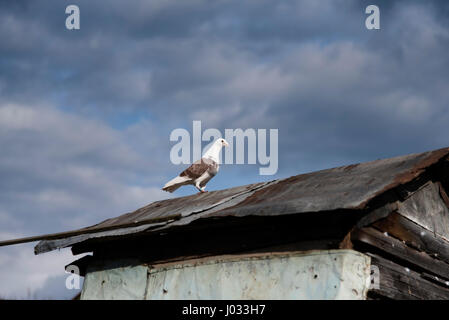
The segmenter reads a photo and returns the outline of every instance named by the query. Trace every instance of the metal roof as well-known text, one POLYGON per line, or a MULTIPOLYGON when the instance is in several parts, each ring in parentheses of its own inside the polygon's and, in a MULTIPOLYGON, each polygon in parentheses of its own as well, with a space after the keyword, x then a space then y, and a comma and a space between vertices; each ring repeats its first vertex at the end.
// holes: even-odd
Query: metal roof
POLYGON ((449 155, 449 148, 444 148, 439 150, 356 164, 299 175, 288 178, 253 184, 222 190, 154 202, 137 210, 83 229, 54 234, 2 242, 1 245, 41 240, 34 249, 37 254, 72 245, 92 238, 111 237, 118 237, 122 235, 153 231, 188 224, 195 220, 216 217, 231 216, 240 217, 253 215, 260 216, 271 216, 335 210, 340 209, 364 209, 370 200, 400 185, 411 181, 420 175, 433 165, 449 155))

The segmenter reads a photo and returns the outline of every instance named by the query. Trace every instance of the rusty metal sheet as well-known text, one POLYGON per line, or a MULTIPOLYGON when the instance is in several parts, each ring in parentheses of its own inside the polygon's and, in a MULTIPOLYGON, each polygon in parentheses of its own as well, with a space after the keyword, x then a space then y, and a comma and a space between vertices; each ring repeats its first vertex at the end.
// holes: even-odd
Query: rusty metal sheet
POLYGON ((257 183, 218 191, 214 191, 200 194, 196 194, 189 196, 154 202, 133 212, 125 214, 116 218, 108 219, 97 225, 93 226, 93 228, 100 228, 105 226, 136 222, 150 218, 158 218, 175 214, 180 214, 184 217, 193 214, 202 212, 211 209, 218 205, 230 200, 239 195, 245 194, 266 184, 267 183, 257 183))
MULTIPOLYGON (((94 226, 78 230, 78 234, 89 234, 88 238, 98 230, 105 227, 119 228, 123 226, 129 227, 131 223, 140 223, 148 219, 161 218, 176 214, 181 215, 180 219, 168 222, 155 230, 162 228, 166 229, 176 225, 188 224, 195 220, 214 217, 233 216, 264 215, 268 216, 348 209, 358 210, 365 208, 366 204, 377 196, 400 185, 415 179, 430 167, 449 155, 449 147, 429 152, 415 154, 351 165, 304 174, 265 183, 254 184, 228 189, 155 202, 133 212, 107 220, 94 226)), ((106 235, 114 236, 116 231, 111 231, 106 235)), ((47 247, 58 247, 58 245, 47 245, 47 247)), ((40 238, 45 240, 45 235, 40 238)))
POLYGON ((264 215, 279 215, 293 213, 327 211, 342 209, 363 209, 370 200, 391 189, 414 179, 420 175, 431 165, 446 157, 449 153, 449 147, 435 151, 409 155, 334 168, 296 176, 281 180, 277 183, 261 189, 240 203, 234 208, 229 208, 218 213, 221 217, 228 214, 235 216, 243 216, 251 214, 264 215))
POLYGON ((41 241, 35 246, 35 254, 39 254, 65 247, 91 239, 109 237, 115 237, 128 234, 144 232, 150 230, 159 230, 158 226, 164 226, 169 225, 176 220, 183 220, 181 224, 186 224, 201 216, 200 214, 211 210, 222 209, 234 205, 260 188, 274 182, 272 181, 223 190, 225 192, 219 197, 216 196, 201 200, 201 196, 207 196, 209 193, 198 195, 199 197, 192 196, 174 199, 172 200, 179 200, 166 206, 159 203, 169 201, 169 200, 155 202, 134 212, 126 214, 117 218, 109 219, 93 226, 81 229, 78 232, 74 231, 64 233, 65 235, 55 239, 53 237, 47 240, 43 236, 41 241), (184 199, 194 197, 193 201, 187 201, 183 208, 180 199, 184 199), (166 211, 171 210, 180 214, 177 214, 185 219, 179 219, 178 215, 166 214, 173 211, 166 211), (150 223, 154 221, 164 220, 164 218, 170 218, 163 222, 150 223), (157 209, 161 208, 161 215, 157 209), (148 215, 148 211, 155 214, 148 215), (111 229, 105 231, 103 229, 111 229), (146 212, 146 215, 141 212, 146 212), (147 224, 140 224, 147 222, 147 224))
POLYGON ((114 229, 110 231, 101 231, 90 233, 85 233, 74 236, 66 237, 58 239, 40 241, 35 247, 35 253, 39 254, 51 251, 60 248, 71 246, 71 245, 85 241, 89 239, 108 237, 115 236, 119 236, 136 233, 142 232, 155 227, 165 225, 165 223, 157 223, 124 228, 114 229))

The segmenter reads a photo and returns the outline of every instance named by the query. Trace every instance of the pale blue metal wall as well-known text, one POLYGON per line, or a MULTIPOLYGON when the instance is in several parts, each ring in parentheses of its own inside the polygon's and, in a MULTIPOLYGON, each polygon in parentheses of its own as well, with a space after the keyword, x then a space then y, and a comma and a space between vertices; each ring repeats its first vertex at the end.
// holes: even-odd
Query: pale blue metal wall
POLYGON ((81 297, 83 299, 365 299, 370 283, 370 257, 352 250, 321 250, 293 253, 259 254, 240 256, 225 256, 154 266, 139 265, 123 267, 117 266, 117 262, 104 263, 104 269, 94 271, 93 267, 87 272, 81 297))

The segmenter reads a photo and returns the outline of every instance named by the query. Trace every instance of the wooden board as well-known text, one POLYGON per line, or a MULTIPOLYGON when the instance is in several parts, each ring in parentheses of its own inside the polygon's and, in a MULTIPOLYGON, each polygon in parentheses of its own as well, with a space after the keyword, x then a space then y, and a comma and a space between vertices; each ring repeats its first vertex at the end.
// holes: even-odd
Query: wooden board
POLYGON ((424 252, 420 252, 408 246, 401 241, 393 237, 383 233, 371 227, 367 228, 357 229, 351 231, 351 241, 361 243, 370 248, 374 248, 376 251, 381 252, 383 256, 387 257, 391 260, 401 261, 409 265, 412 269, 421 270, 433 274, 448 281, 449 279, 449 264, 434 258, 424 252))
POLYGON ((436 284, 423 278, 421 274, 400 265, 392 262, 374 254, 367 254, 371 256, 371 265, 378 267, 380 276, 379 287, 378 289, 371 289, 368 293, 368 298, 385 298, 406 300, 413 299, 418 299, 427 300, 431 299, 440 300, 449 300, 449 288, 436 284))
POLYGON ((425 252, 432 256, 440 259, 449 263, 449 242, 439 236, 432 233, 426 229, 398 213, 394 212, 387 217, 376 222, 372 225, 383 232, 385 232, 394 237, 404 241, 409 246, 425 252))
POLYGON ((448 240, 449 240, 449 209, 442 198, 440 191, 440 186, 438 183, 430 182, 399 205, 398 212, 402 215, 427 229, 448 240))

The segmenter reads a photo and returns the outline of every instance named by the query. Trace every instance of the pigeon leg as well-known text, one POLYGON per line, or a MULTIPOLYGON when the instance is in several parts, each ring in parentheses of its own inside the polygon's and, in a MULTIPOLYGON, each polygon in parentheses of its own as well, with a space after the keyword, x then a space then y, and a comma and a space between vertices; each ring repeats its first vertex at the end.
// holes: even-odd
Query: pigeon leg
POLYGON ((195 188, 199 189, 197 190, 201 192, 201 188, 199 187, 199 183, 198 182, 194 185, 195 187, 195 188))
POLYGON ((195 184, 195 186, 199 191, 199 193, 205 193, 208 192, 204 190, 205 188, 205 186, 201 188, 199 185, 201 184, 199 182, 195 184))

